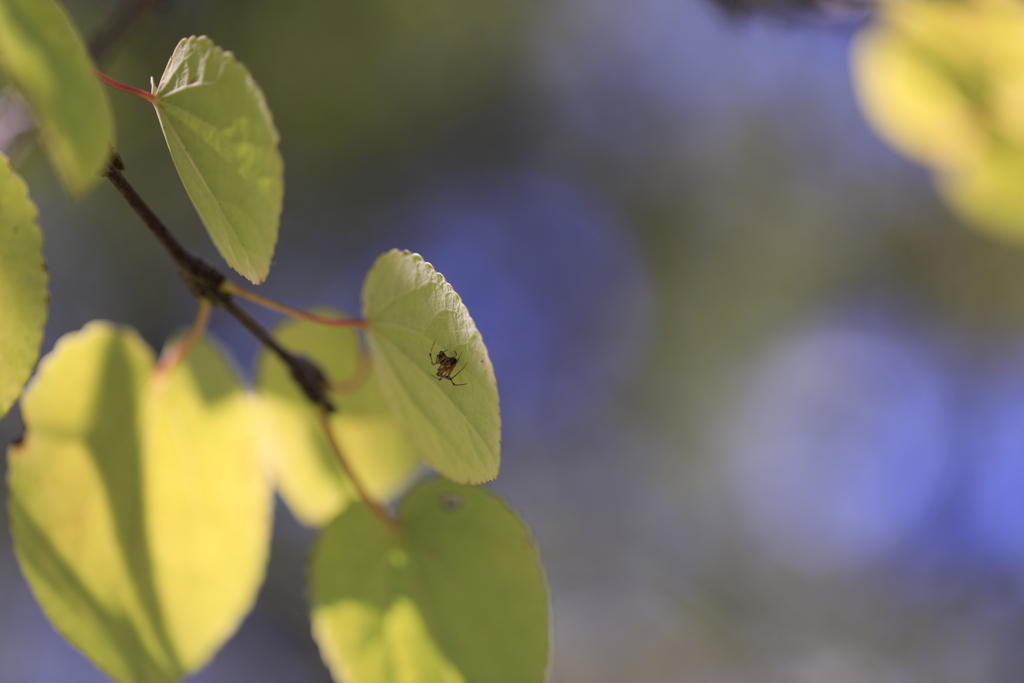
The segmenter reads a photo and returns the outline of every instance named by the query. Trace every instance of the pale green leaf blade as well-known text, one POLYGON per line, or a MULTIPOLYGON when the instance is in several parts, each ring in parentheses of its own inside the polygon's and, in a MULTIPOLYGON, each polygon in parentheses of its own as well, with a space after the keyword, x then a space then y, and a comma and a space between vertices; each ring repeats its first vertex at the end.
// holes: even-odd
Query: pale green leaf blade
POLYGON ((364 316, 370 323, 370 336, 375 363, 386 398, 423 458, 442 475, 460 483, 479 483, 497 478, 499 468, 501 427, 497 386, 492 365, 483 340, 460 297, 436 270, 419 255, 394 249, 380 256, 365 279, 362 295, 364 316), (443 365, 437 365, 438 351, 457 359, 447 380, 443 365))
POLYGON ((22 401, 26 438, 8 450, 8 479, 12 532, 19 561, 40 605, 57 628, 116 681, 174 682, 199 666, 232 631, 251 603, 261 577, 269 538, 269 488, 259 472, 254 444, 239 442, 252 432, 252 417, 236 379, 206 346, 169 374, 154 374, 154 355, 134 331, 94 322, 77 333, 64 336, 45 359, 22 401))
MULTIPOLYGON (((322 526, 335 517, 356 495, 325 438, 313 406, 295 383, 284 364, 273 354, 263 350, 258 363, 257 380, 263 414, 261 422, 261 441, 267 461, 271 463, 279 492, 297 519, 309 526, 322 526)), ((418 462, 411 444, 388 411, 383 399, 376 374, 371 367, 365 381, 351 392, 332 391, 330 398, 338 410, 330 418, 332 430, 348 461, 368 491, 380 500, 386 500, 417 468, 418 462)), ((305 321, 287 321, 274 328, 275 337, 287 348, 314 360, 333 383, 357 379, 361 372, 360 352, 357 334, 352 327, 332 327, 305 321)), ((324 309, 316 312, 322 315, 338 317, 338 312, 324 309)))
POLYGON ((6 157, 0 154, 0 418, 7 413, 20 394, 35 365, 42 340, 48 302, 46 265, 42 254, 43 238, 37 222, 38 213, 35 206, 28 197, 26 184, 14 171, 6 157))
POLYGON ((0 0, 0 63, 13 84, 27 100, 38 123, 41 142, 67 193, 73 198, 82 197, 100 178, 100 173, 108 161, 114 140, 114 124, 106 93, 93 73, 93 66, 83 40, 63 9, 55 0, 0 0))
POLYGON ((231 52, 224 51, 205 36, 184 38, 175 49, 154 92, 158 99, 154 103, 174 163, 190 198, 216 247, 230 266, 254 283, 260 284, 267 276, 276 243, 283 198, 283 162, 278 149, 279 137, 263 94, 247 70, 231 52))
POLYGON ((309 579, 314 637, 336 681, 360 683, 543 683, 548 657, 548 607, 544 577, 526 528, 501 501, 484 490, 438 480, 412 491, 401 507, 399 531, 387 528, 361 504, 352 505, 325 530, 312 555, 309 579))
POLYGON ((142 473, 139 452, 141 421, 138 399, 153 369, 153 353, 133 331, 93 322, 80 332, 64 336, 42 362, 21 403, 26 434, 23 441, 8 450, 8 480, 12 536, 21 567, 42 608, 59 631, 116 681, 175 682, 183 672, 170 647, 166 632, 152 616, 159 610, 142 513, 142 473))
POLYGON ((195 345, 187 359, 168 373, 155 373, 143 398, 145 427, 143 434, 145 509, 155 585, 169 639, 185 671, 193 671, 205 663, 236 629, 252 607, 264 575, 268 554, 272 517, 272 493, 257 454, 256 412, 236 373, 218 348, 203 340, 195 345))

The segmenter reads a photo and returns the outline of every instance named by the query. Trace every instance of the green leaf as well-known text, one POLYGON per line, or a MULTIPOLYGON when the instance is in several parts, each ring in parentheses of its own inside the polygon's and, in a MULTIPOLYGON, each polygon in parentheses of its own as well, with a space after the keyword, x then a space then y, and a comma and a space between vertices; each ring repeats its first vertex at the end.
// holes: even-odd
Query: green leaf
POLYGON ((205 36, 185 38, 178 44, 153 92, 157 99, 154 103, 172 158, 188 194, 218 250, 232 268, 254 283, 260 284, 267 276, 276 243, 283 198, 283 163, 278 148, 279 137, 262 92, 247 70, 232 54, 221 49, 205 36))
POLYGON ((480 483, 498 477, 501 428, 498 391, 492 365, 481 336, 460 297, 444 279, 418 254, 394 250, 380 256, 365 279, 362 295, 364 316, 370 323, 370 337, 384 395, 424 459, 445 477, 461 483, 480 483), (436 363, 438 351, 457 359, 450 380, 436 374, 444 368, 436 363))
MULTIPOLYGON (((286 367, 275 355, 264 350, 258 362, 257 379, 263 410, 261 441, 267 461, 272 464, 278 489, 296 518, 310 526, 324 526, 357 496, 325 438, 314 407, 295 383, 286 367)), ((382 397, 376 373, 371 369, 363 382, 351 392, 331 392, 331 399, 338 410, 330 418, 332 430, 350 465, 372 495, 384 500, 417 469, 418 461, 411 445, 391 416, 382 397)), ((363 367, 357 334, 352 327, 332 327, 305 321, 286 321, 275 328, 275 336, 282 345, 315 361, 333 383, 359 378, 363 367)), ((320 315, 340 317, 340 313, 326 309, 317 311, 320 315)))
POLYGON ((853 46, 853 65, 858 97, 869 121, 892 146, 935 171, 937 186, 951 206, 973 225, 1017 242, 1024 242, 1024 201, 1019 190, 1024 149, 1024 7, 1015 0, 974 0, 970 2, 933 2, 927 0, 882 3, 877 24, 860 35, 853 46))
POLYGON ((114 126, 107 95, 93 73, 93 66, 83 40, 61 6, 53 0, 0 0, 0 62, 13 84, 27 100, 38 123, 42 144, 68 194, 73 198, 82 197, 100 178, 100 173, 108 161, 114 138, 114 126))
POLYGON ((436 480, 414 490, 402 504, 398 531, 386 527, 362 504, 352 505, 326 529, 313 551, 309 576, 314 636, 335 680, 350 683, 536 683, 544 682, 548 650, 548 608, 544 578, 526 528, 501 501, 484 490, 436 480))
POLYGON ((7 413, 20 394, 35 365, 42 340, 48 302, 46 265, 42 254, 43 238, 37 223, 38 213, 35 206, 28 197, 26 184, 14 171, 6 157, 0 154, 0 418, 7 413))
POLYGON ((1005 148, 992 154, 986 161, 967 173, 948 174, 939 179, 939 185, 944 197, 962 216, 976 226, 994 235, 1019 243, 1024 243, 1024 193, 1021 188, 1024 177, 1024 146, 1017 148, 1005 148))
POLYGON ((22 569, 46 614, 66 637, 118 682, 174 682, 203 664, 236 627, 251 606, 263 574, 270 534, 271 495, 255 454, 253 413, 234 373, 213 345, 199 343, 187 360, 170 371, 154 371, 153 353, 134 332, 105 323, 91 323, 80 332, 64 336, 47 357, 23 398, 24 440, 8 450, 9 494, 12 533, 22 569))

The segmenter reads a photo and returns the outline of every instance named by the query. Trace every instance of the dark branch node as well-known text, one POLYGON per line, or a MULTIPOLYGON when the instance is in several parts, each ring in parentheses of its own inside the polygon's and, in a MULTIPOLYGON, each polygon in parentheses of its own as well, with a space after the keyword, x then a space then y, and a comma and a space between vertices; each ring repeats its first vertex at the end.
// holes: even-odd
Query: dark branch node
POLYGON ((303 356, 291 355, 286 362, 293 378, 309 399, 311 401, 331 412, 335 410, 333 405, 328 397, 328 382, 319 367, 303 356))
POLYGON ((179 274, 192 294, 199 299, 204 299, 229 313, 266 347, 274 353, 288 366, 292 376, 309 400, 329 412, 335 410, 328 394, 328 383, 322 371, 310 360, 293 354, 284 349, 260 323, 236 303, 230 294, 224 291, 224 284, 228 279, 215 267, 186 249, 165 226, 145 203, 123 175, 124 164, 119 155, 114 151, 111 162, 104 174, 146 225, 172 258, 178 267, 179 274))

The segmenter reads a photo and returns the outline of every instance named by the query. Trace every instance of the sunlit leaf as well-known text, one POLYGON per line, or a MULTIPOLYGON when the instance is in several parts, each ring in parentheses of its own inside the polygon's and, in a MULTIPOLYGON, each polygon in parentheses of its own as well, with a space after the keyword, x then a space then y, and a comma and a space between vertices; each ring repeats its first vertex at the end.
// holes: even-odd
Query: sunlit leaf
MULTIPOLYGON (((375 372, 362 361, 356 332, 351 327, 332 327, 304 321, 286 321, 275 328, 275 336, 287 348, 314 360, 332 383, 356 384, 349 390, 332 392, 330 398, 338 410, 331 416, 331 427, 348 461, 371 494, 383 500, 416 469, 418 462, 411 445, 386 408, 375 372)), ((299 520, 310 526, 321 526, 331 520, 355 497, 355 493, 339 465, 324 436, 314 408, 295 383, 284 364, 272 353, 263 351, 258 364, 257 382, 264 411, 261 423, 261 442, 275 473, 276 482, 282 497, 299 520)), ((338 312, 320 309, 319 314, 338 317, 338 312)))
POLYGON ((937 182, 947 201, 971 223, 1016 241, 1024 241, 1024 202, 1019 191, 1024 150, 1024 17, 1024 5, 1014 0, 972 0, 968 2, 932 2, 928 0, 909 0, 881 4, 878 24, 860 35, 854 45, 853 64, 859 99, 868 119, 885 139, 906 155, 926 165, 938 174, 937 182))
POLYGON ((393 249, 379 258, 365 279, 362 295, 364 317, 370 321, 370 337, 384 395, 424 459, 441 474, 459 483, 478 483, 496 478, 499 469, 501 428, 497 387, 492 365, 481 336, 460 297, 436 270, 419 255, 393 249), (457 360, 447 378, 443 364, 438 365, 438 351, 457 360))
POLYGON ((399 531, 384 526, 363 504, 353 504, 324 531, 313 552, 309 576, 314 636, 335 680, 350 683, 535 683, 544 682, 548 650, 548 611, 545 584, 535 551, 524 526, 502 502, 484 490, 437 480, 412 491, 401 507, 399 531))
POLYGON ((264 571, 270 531, 271 496, 256 458, 251 411, 234 373, 210 344, 199 344, 186 361, 168 373, 154 371, 153 353, 133 331, 93 322, 80 332, 64 336, 45 359, 23 399, 24 440, 8 451, 10 514, 16 553, 38 600, 58 630, 118 682, 174 682, 203 664, 233 631, 252 604, 264 571))
POLYGON ((279 137, 262 92, 247 70, 232 54, 221 49, 205 36, 185 38, 178 44, 153 92, 158 97, 154 103, 172 158, 188 194, 218 250, 231 267, 254 283, 261 283, 268 274, 277 238, 283 198, 283 163, 278 148, 279 137))
POLYGON ((27 100, 38 123, 42 144, 68 194, 73 198, 83 195, 100 179, 99 174, 107 163, 114 138, 114 125, 106 93, 94 75, 92 63, 81 37, 61 6, 53 0, 0 0, 0 63, 13 84, 27 100))
POLYGON ((1019 148, 1007 148, 993 154, 984 164, 980 164, 968 173, 949 174, 940 179, 940 186, 946 199, 964 218, 994 234, 1021 243, 1024 239, 1024 147, 1019 148))
POLYGON ((27 189, 23 181, 13 170, 7 158, 0 154, 0 417, 7 413, 20 394, 35 365, 42 340, 48 302, 46 265, 42 253, 43 240, 37 221, 37 210, 27 195, 27 189))

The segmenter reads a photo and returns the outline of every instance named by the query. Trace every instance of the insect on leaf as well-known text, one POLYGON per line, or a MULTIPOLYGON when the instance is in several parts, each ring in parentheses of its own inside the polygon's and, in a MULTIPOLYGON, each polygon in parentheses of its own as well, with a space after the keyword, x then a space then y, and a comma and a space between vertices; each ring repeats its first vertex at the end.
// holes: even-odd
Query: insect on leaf
POLYGON ((548 655, 548 605, 544 578, 526 528, 500 500, 483 489, 436 480, 413 490, 402 503, 397 531, 380 523, 363 504, 356 502, 325 529, 311 556, 309 584, 314 638, 336 681, 350 683, 543 683, 548 655))
POLYGON ((53 0, 0 0, 0 63, 14 86, 26 99, 37 121, 42 144, 68 195, 78 199, 100 180, 100 173, 108 161, 114 138, 114 126, 107 95, 93 73, 93 66, 83 40, 62 7, 53 0))
POLYGON ((254 601, 264 570, 269 543, 272 497, 256 455, 251 406, 234 372, 213 344, 199 343, 186 360, 168 372, 154 372, 153 352, 133 331, 93 322, 79 332, 64 336, 41 364, 22 401, 26 437, 8 450, 8 480, 12 535, 18 559, 40 605, 59 631, 118 682, 172 683, 200 667, 233 632, 254 601))
MULTIPOLYGON (((341 450, 361 481, 372 495, 384 501, 419 465, 412 446, 388 410, 383 398, 377 377, 368 358, 361 357, 357 334, 352 327, 332 327, 307 321, 289 320, 274 329, 275 337, 287 348, 314 360, 332 383, 342 382, 352 385, 350 390, 332 392, 330 398, 338 409, 330 418, 331 427, 341 450)), ((274 354, 264 350, 260 356, 256 373, 262 414, 260 443, 274 473, 279 492, 295 516, 309 526, 322 526, 335 517, 356 495, 325 438, 314 407, 296 385, 286 367, 274 354)), ((324 309, 315 312, 324 316, 341 317, 338 312, 324 309)))
POLYGON ((252 282, 260 284, 267 276, 277 239, 283 199, 283 162, 278 149, 279 137, 263 94, 245 67, 229 52, 224 51, 205 36, 185 38, 178 44, 153 92, 157 98, 154 104, 174 163, 188 194, 217 249, 230 266, 252 282))
POLYGON ((20 394, 35 365, 42 341, 48 301, 46 265, 42 254, 43 238, 37 222, 37 209, 27 195, 27 189, 22 179, 15 173, 6 157, 0 154, 0 418, 7 413, 20 394))
POLYGON ((369 322, 374 361, 386 400, 424 459, 443 476, 461 483, 479 483, 495 479, 499 471, 501 427, 498 392, 492 365, 481 336, 460 297, 437 271, 419 255, 395 249, 380 256, 365 279, 362 295, 364 316, 369 322))

